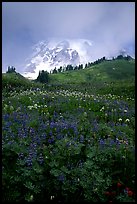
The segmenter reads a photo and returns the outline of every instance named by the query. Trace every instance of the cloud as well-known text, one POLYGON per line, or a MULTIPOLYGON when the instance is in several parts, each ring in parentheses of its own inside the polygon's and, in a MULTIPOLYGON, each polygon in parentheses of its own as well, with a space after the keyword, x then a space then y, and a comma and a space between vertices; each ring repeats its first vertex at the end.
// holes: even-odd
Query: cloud
POLYGON ((122 47, 125 47, 131 43, 134 48, 135 40, 135 2, 2 2, 2 31, 3 63, 4 64, 12 62, 17 64, 24 63, 25 59, 28 55, 30 51, 30 47, 39 41, 48 39, 53 38, 65 39, 67 38, 72 39, 81 38, 88 39, 94 42, 93 46, 95 50, 96 56, 102 53, 106 53, 116 51, 122 47))

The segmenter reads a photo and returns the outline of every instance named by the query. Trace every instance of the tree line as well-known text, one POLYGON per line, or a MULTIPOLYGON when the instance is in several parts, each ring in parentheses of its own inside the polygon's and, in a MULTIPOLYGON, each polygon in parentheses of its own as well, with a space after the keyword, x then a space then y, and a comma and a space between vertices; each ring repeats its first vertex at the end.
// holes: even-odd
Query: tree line
MULTIPOLYGON (((78 65, 74 66, 70 65, 72 64, 67 64, 69 65, 62 67, 64 66, 60 66, 57 70, 56 66, 51 72, 50 70, 50 73, 47 71, 41 70, 43 71, 39 71, 39 74, 36 80, 38 82, 45 83, 49 83, 49 74, 56 74, 59 73, 69 71, 78 70, 89 68, 94 65, 96 65, 103 62, 104 61, 108 61, 105 57, 105 56, 93 62, 89 62, 85 64, 85 68, 83 64, 78 65)), ((132 59, 132 57, 128 55, 127 56, 119 55, 118 56, 114 58, 114 57, 110 60, 119 60, 124 59, 128 61, 132 59)), ((8 71, 5 73, 16 73, 16 71, 14 70, 16 70, 14 66, 8 66, 8 71)))
MULTIPOLYGON (((89 68, 94 65, 96 65, 103 62, 104 61, 108 61, 105 56, 101 58, 96 60, 97 61, 91 62, 89 62, 85 64, 85 66, 82 64, 75 66, 70 65, 70 64, 65 67, 60 66, 58 69, 55 67, 52 72, 51 70, 50 73, 51 74, 56 74, 62 72, 75 70, 79 70, 85 68, 89 68)), ((118 56, 114 58, 114 57, 110 60, 118 60, 123 59, 128 60, 128 61, 132 59, 132 57, 128 55, 127 56, 119 55, 118 56)))

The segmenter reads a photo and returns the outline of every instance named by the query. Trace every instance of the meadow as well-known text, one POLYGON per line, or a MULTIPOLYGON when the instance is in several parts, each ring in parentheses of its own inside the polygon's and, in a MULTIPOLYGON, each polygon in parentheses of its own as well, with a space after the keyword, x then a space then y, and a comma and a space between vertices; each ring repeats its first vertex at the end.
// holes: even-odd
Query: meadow
POLYGON ((2 201, 21 202, 57 202, 55 203, 76 202, 135 202, 135 80, 135 65, 134 61, 117 60, 105 62, 87 69, 72 71, 50 75, 50 80, 49 84, 42 84, 30 81, 16 74, 3 74, 2 79, 2 201))

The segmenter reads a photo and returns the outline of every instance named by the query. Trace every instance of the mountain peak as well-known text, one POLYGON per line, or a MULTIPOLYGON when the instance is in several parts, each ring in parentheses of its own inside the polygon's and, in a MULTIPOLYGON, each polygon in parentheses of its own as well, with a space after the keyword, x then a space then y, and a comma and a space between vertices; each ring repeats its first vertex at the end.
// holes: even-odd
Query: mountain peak
POLYGON ((40 70, 48 71, 49 72, 55 68, 59 68, 61 66, 65 66, 69 64, 73 65, 74 66, 87 63, 90 59, 91 62, 91 55, 89 55, 89 51, 92 46, 92 42, 88 40, 82 39, 70 40, 66 39, 64 40, 58 40, 60 41, 54 40, 44 41, 44 40, 39 42, 33 46, 33 52, 32 56, 28 59, 28 63, 26 64, 24 76, 29 78, 36 79, 40 70))

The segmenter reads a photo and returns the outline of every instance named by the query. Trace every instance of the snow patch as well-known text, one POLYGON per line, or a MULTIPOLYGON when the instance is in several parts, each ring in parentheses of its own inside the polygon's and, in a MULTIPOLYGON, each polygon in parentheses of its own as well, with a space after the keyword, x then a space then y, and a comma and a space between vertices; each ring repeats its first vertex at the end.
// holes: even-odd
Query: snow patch
POLYGON ((81 64, 84 64, 90 61, 91 63, 91 56, 92 58, 91 50, 93 53, 92 41, 84 39, 71 39, 61 40, 52 39, 47 42, 43 40, 33 46, 33 54, 28 61, 26 68, 27 71, 23 74, 29 77, 35 79, 38 77, 39 71, 40 70, 48 71, 49 72, 55 68, 59 68, 61 66, 65 66, 68 64, 72 64, 73 66, 81 64))

